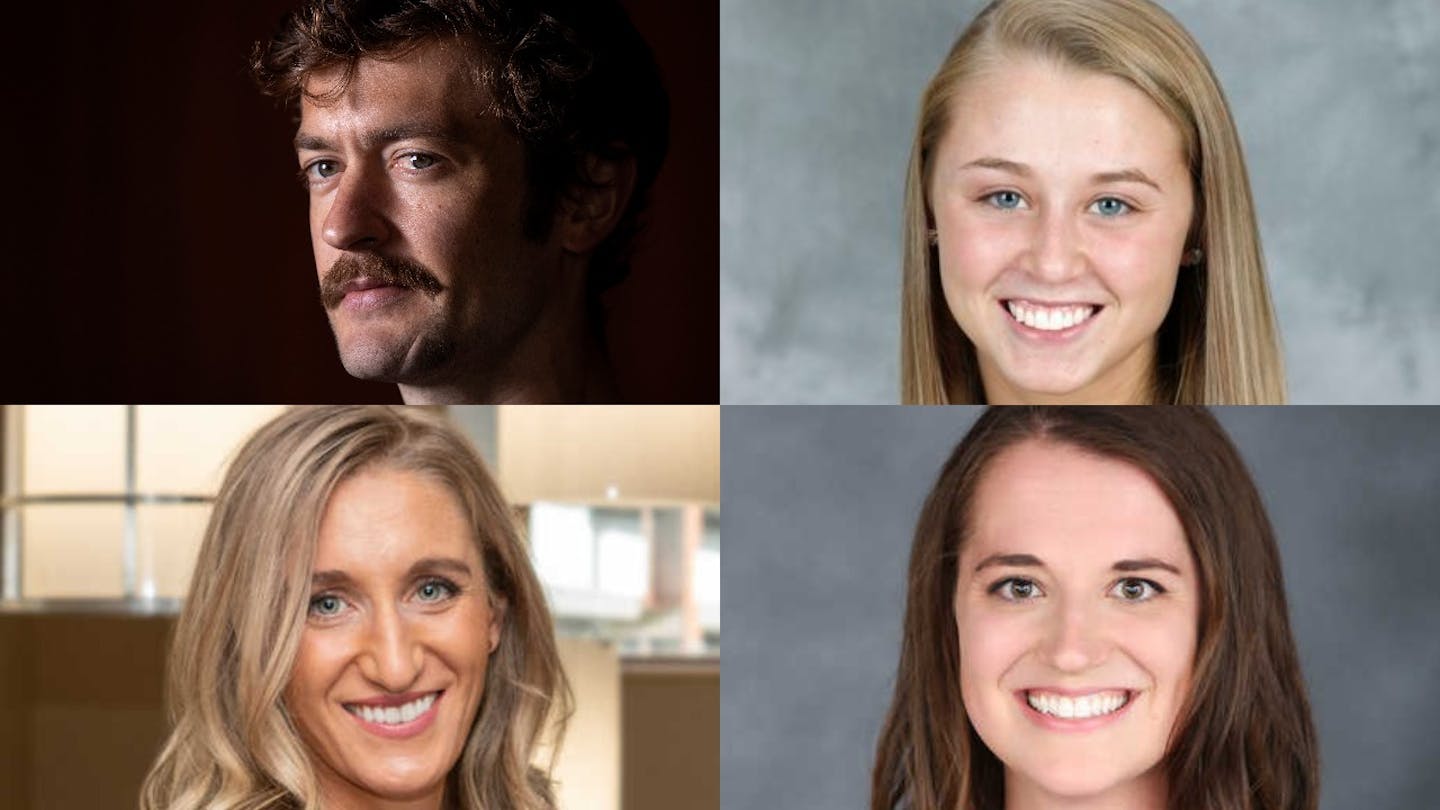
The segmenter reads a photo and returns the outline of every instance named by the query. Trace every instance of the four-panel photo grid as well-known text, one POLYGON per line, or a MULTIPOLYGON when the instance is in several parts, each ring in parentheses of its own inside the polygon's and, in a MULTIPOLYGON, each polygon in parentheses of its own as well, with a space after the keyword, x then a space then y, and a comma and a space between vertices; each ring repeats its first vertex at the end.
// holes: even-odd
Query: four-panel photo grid
POLYGON ((1440 8, 1428 0, 717 0, 162 0, 146 4, 22 4, 7 10, 9 226, 0 305, 0 790, 3 810, 1390 810, 1440 807, 1440 147, 1440 8))

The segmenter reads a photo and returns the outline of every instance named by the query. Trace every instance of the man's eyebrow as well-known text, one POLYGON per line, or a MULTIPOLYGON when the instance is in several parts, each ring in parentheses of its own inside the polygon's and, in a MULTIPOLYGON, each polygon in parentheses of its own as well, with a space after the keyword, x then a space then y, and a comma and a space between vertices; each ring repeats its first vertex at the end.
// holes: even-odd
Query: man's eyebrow
MULTIPOLYGON (((473 573, 470 565, 462 560, 448 557, 428 557, 414 562, 406 573, 405 578, 410 579, 422 574, 445 572, 469 578, 473 573)), ((312 588, 320 589, 352 584, 353 580, 348 573, 342 570, 327 570, 313 572, 311 580, 312 588)))
MULTIPOLYGON (((1132 167, 1097 173, 1091 177, 1091 182, 1095 184, 1122 182, 1131 182, 1149 185, 1157 191, 1163 191, 1157 182, 1140 169, 1132 167)), ((996 157, 982 157, 960 166, 960 171, 976 168, 1002 171, 1029 178, 1034 175, 1033 169, 1025 164, 996 157)))
MULTIPOLYGON (((457 143, 467 140, 465 135, 457 126, 428 122, 415 122, 395 125, 368 131, 362 134, 359 140, 361 148, 368 149, 385 144, 408 139, 420 138, 457 143)), ((332 151, 335 147, 326 138, 301 131, 297 133, 294 139, 295 151, 332 151)))

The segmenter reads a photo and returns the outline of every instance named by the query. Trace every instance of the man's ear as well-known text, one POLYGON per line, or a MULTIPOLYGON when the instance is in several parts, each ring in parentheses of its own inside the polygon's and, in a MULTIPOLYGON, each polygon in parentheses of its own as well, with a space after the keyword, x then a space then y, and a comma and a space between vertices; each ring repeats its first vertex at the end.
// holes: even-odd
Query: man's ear
POLYGON ((563 248, 573 253, 586 254, 593 252, 615 228, 624 214, 634 189, 636 174, 636 161, 632 155, 624 154, 617 158, 610 159, 591 154, 584 158, 584 178, 561 195, 557 212, 557 228, 563 248))

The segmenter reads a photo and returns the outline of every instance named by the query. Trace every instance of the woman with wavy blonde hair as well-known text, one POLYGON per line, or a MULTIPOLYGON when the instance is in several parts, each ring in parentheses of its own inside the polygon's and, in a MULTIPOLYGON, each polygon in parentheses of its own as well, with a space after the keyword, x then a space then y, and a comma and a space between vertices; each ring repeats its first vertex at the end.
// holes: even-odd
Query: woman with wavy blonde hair
POLYGON ((533 810, 553 808, 549 772, 531 764, 542 741, 557 748, 570 712, 570 691, 557 655, 550 616, 507 504, 467 441, 440 418, 421 411, 377 406, 295 407, 263 427, 239 450, 221 485, 176 630, 167 675, 171 734, 142 786, 141 810, 242 810, 371 806, 533 810))
POLYGON ((922 96, 906 187, 902 306, 902 400, 908 404, 989 403, 1050 404, 1282 404, 1286 396, 1281 354, 1241 145, 1221 88, 1198 45, 1168 13, 1147 0, 996 0, 983 9, 956 42, 922 96))

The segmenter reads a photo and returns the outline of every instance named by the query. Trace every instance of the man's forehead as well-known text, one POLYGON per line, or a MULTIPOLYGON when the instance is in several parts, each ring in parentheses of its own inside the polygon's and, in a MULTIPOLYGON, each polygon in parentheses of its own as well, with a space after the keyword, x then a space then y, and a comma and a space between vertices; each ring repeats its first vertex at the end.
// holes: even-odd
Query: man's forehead
POLYGON ((410 117, 423 113, 479 116, 490 107, 491 99, 481 79, 481 58, 471 49, 463 48, 460 43, 446 40, 426 42, 400 51, 359 58, 353 65, 337 64, 317 69, 307 77, 302 87, 301 115, 353 114, 359 112, 385 112, 410 117))

